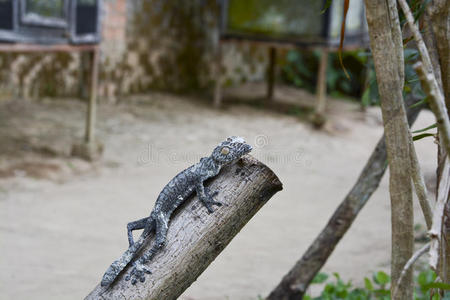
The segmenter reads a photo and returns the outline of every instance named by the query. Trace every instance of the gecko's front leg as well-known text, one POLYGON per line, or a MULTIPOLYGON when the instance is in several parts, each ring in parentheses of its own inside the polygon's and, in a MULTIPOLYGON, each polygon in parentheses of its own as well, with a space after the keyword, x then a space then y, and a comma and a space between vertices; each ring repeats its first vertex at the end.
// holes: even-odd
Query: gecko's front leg
POLYGON ((213 199, 218 193, 218 191, 216 191, 212 193, 210 193, 210 191, 204 187, 203 181, 199 181, 196 185, 196 191, 197 195, 207 209, 209 213, 210 213, 214 212, 213 205, 221 206, 224 204, 220 202, 213 199))

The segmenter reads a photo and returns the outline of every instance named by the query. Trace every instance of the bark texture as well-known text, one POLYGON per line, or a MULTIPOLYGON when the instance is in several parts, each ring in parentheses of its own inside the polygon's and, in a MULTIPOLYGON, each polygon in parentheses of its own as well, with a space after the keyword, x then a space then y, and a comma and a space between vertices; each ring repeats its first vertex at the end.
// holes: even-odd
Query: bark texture
MULTIPOLYGON (((384 135, 378 143, 361 173, 356 183, 335 211, 325 227, 310 246, 300 259, 278 285, 270 294, 267 298, 269 300, 278 300, 301 299, 304 295, 312 280, 320 270, 334 250, 336 246, 350 227, 360 211, 370 198, 377 188, 384 174, 387 167, 387 157, 384 135)), ((414 123, 420 111, 420 107, 408 110, 408 120, 411 125, 414 123)), ((407 103, 408 107, 417 100, 411 99, 407 103)))
MULTIPOLYGON (((373 55, 380 96, 386 139, 386 143, 390 172, 390 185, 392 236, 391 275, 393 283, 397 283, 403 268, 413 253, 413 215, 411 177, 409 173, 410 165, 409 132, 402 95, 404 76, 403 46, 397 8, 395 0, 365 0, 367 21, 368 21, 371 48, 373 55)), ((398 289, 395 299, 412 299, 412 269, 404 277, 402 284, 398 289)), ((391 291, 397 289, 396 284, 392 284, 391 291)))
MULTIPOLYGON (((105 289, 99 285, 84 299, 175 299, 183 293, 209 265, 248 221, 274 194, 282 189, 282 184, 274 173, 266 166, 251 156, 245 155, 239 162, 224 168, 219 175, 211 180, 207 185, 211 191, 220 191, 216 198, 225 205, 216 209, 214 213, 208 214, 206 209, 195 196, 191 199, 176 212, 169 226, 167 238, 167 244, 147 265, 154 273, 147 275, 145 283, 138 282, 134 287, 129 281, 125 281, 125 276, 132 268, 127 267, 112 286, 105 289)), ((151 235, 143 249, 148 250, 154 237, 151 235)))
POLYGON ((442 76, 442 84, 448 114, 450 111, 450 1, 446 0, 433 0, 429 5, 429 11, 436 39, 436 43, 439 55, 439 59, 442 76))
MULTIPOLYGON (((428 6, 427 12, 430 16, 431 22, 436 39, 435 39, 438 51, 441 71, 442 85, 448 115, 450 118, 450 1, 446 0, 433 0, 428 6)), ((450 193, 448 192, 450 189, 450 157, 446 151, 441 138, 439 146, 438 159, 438 165, 437 176, 438 180, 436 201, 439 203, 444 200, 446 201, 445 213, 445 217, 443 221, 442 233, 444 237, 441 241, 441 257, 443 261, 441 265, 442 269, 438 272, 445 283, 450 283, 450 193)))

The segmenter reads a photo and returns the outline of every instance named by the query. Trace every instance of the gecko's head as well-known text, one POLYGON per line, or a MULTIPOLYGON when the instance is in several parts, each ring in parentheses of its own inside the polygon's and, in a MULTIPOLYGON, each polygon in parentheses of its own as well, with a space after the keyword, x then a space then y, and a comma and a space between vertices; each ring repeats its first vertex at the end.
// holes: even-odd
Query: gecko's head
POLYGON ((244 139, 240 137, 233 136, 228 138, 217 146, 213 151, 212 158, 217 162, 223 165, 230 163, 240 158, 244 155, 250 152, 253 149, 250 145, 246 143, 244 139))

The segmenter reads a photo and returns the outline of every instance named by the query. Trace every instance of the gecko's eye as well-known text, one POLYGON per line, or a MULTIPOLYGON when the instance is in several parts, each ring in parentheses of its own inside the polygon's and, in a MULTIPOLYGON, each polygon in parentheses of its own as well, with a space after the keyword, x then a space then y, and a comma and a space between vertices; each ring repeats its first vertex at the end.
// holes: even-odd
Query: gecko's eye
POLYGON ((223 147, 221 150, 221 154, 223 155, 227 155, 230 151, 228 147, 223 147))

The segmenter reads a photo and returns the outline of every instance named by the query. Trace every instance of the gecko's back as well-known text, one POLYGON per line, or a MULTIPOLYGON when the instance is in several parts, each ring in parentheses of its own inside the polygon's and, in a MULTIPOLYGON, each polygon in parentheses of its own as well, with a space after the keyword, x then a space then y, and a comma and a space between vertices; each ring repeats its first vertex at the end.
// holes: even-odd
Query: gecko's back
POLYGON ((175 176, 163 189, 160 193, 156 201, 155 206, 153 211, 156 212, 162 213, 167 216, 170 216, 176 208, 182 204, 187 198, 192 195, 195 190, 195 183, 198 179, 198 175, 195 171, 199 167, 195 164, 182 171, 175 176))

